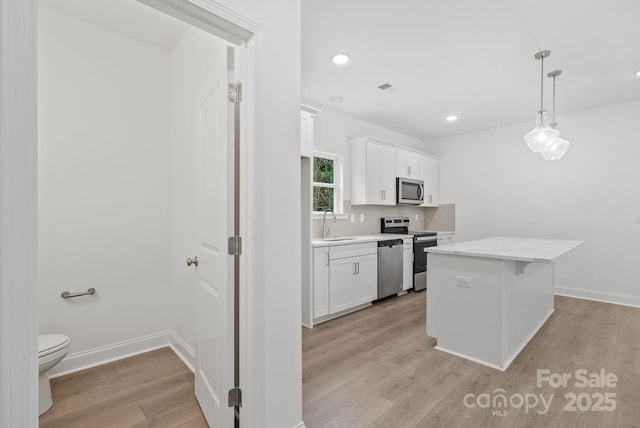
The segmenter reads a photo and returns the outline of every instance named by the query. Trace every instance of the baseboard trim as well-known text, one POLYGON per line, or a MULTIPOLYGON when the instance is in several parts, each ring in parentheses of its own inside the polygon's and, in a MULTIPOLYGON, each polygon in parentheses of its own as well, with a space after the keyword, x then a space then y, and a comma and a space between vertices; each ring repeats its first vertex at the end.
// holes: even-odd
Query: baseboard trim
POLYGON ((60 363, 49 372, 50 378, 54 378, 132 356, 169 346, 171 343, 172 331, 167 331, 120 342, 113 344, 67 355, 60 363))
POLYGON ((582 299, 633 307, 640 308, 640 297, 622 294, 577 288, 572 287, 558 286, 556 285, 554 294, 562 296, 582 299))
POLYGON ((195 371, 195 353, 194 349, 190 346, 179 336, 173 331, 170 331, 171 338, 170 343, 171 348, 178 356, 189 369, 193 372, 195 371))
POLYGON ((305 422, 300 422, 300 423, 293 427, 294 428, 306 428, 306 427, 304 423, 305 422))

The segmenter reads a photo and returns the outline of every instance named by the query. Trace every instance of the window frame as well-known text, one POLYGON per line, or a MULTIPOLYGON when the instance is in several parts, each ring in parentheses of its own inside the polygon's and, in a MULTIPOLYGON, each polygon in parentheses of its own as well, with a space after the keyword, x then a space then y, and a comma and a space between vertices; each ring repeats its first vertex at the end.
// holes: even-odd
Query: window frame
MULTIPOLYGON (((312 196, 314 187, 325 187, 334 189, 334 213, 336 216, 344 214, 343 209, 343 156, 337 154, 320 151, 314 151, 311 161, 312 168, 311 169, 311 192, 312 196), (314 161, 315 157, 334 161, 334 171, 333 183, 322 183, 313 181, 313 169, 314 161)), ((322 217, 324 213, 323 211, 313 211, 311 215, 315 218, 322 217)))

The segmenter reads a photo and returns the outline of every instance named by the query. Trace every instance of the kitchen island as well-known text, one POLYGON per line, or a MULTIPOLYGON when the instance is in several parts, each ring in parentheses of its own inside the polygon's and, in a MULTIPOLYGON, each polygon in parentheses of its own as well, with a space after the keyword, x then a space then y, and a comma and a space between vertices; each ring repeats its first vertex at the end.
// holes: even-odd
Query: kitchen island
POLYGON ((495 237, 481 240, 448 244, 424 249, 428 254, 427 334, 437 339, 437 349, 504 371, 511 363, 554 311, 554 260, 580 245, 584 241, 539 239, 504 237, 495 237))

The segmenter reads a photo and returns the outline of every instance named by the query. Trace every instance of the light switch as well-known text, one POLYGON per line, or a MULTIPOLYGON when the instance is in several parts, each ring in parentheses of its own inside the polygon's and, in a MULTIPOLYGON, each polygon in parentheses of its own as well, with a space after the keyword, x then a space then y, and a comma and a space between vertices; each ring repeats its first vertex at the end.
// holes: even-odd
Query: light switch
POLYGON ((364 215, 362 212, 360 215, 360 222, 364 222, 364 215))
POLYGON ((350 218, 351 223, 354 223, 355 221, 355 216, 356 215, 352 214, 351 213, 350 218))

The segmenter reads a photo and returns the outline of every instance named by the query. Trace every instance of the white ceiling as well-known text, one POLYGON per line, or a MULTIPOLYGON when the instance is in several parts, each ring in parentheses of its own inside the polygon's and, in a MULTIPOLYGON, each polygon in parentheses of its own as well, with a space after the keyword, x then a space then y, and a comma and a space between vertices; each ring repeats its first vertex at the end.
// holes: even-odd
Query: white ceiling
MULTIPOLYGON (((302 0, 302 90, 304 102, 327 107, 423 139, 456 134, 530 120, 533 126, 539 103, 540 62, 532 58, 541 49, 551 50, 552 54, 545 63, 545 73, 559 68, 564 72, 558 79, 558 113, 566 113, 640 98, 640 79, 634 75, 640 70, 640 24, 640 1, 634 0, 439 0, 302 0), (347 51, 353 59, 345 66, 335 66, 329 59, 335 51, 347 51), (376 86, 388 82, 395 88, 383 93, 376 86), (456 113, 461 120, 448 124, 443 118, 456 113), (330 98, 339 95, 346 99, 340 104, 332 103, 330 98)), ((551 79, 545 78, 545 105, 551 111, 551 79)))
POLYGON ((44 7, 89 23, 101 28, 147 43, 167 51, 172 51, 187 30, 188 25, 176 19, 158 11, 135 0, 39 0, 39 4, 44 7))

